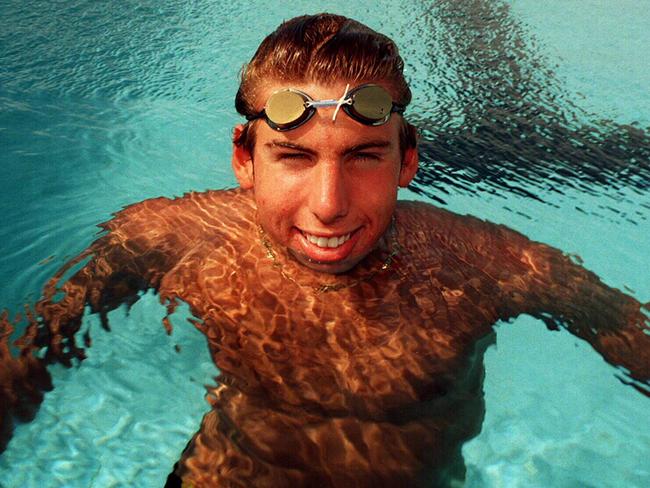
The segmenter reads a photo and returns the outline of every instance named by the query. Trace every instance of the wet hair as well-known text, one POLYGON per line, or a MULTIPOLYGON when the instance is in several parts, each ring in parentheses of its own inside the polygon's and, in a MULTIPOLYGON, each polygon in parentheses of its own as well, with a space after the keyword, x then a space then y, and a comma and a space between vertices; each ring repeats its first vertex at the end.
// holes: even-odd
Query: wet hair
MULTIPOLYGON (((331 83, 339 80, 352 83, 369 82, 384 82, 397 102, 405 106, 411 101, 411 92, 403 74, 403 61, 394 42, 389 38, 352 19, 337 15, 324 13, 297 17, 284 22, 272 33, 263 40, 250 62, 242 68, 240 86, 235 99, 235 107, 242 116, 251 116, 257 114, 256 101, 260 86, 264 81, 275 80, 286 82, 320 82, 331 83)), ((416 145, 416 129, 402 118, 400 133, 400 150, 403 156, 405 149, 416 145)), ((255 141, 255 125, 249 122, 234 141, 236 145, 243 146, 252 154, 255 141)))

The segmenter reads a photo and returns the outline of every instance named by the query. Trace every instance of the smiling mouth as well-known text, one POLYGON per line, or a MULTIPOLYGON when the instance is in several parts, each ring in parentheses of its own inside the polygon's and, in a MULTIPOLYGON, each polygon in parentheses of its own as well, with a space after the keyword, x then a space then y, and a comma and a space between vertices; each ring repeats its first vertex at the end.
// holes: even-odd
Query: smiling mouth
POLYGON ((338 271, 332 271, 333 267, 340 266, 350 258, 362 235, 362 228, 360 227, 352 231, 344 234, 332 235, 322 235, 312 234, 301 229, 295 228, 298 238, 296 245, 293 250, 298 258, 300 262, 309 266, 317 265, 321 267, 320 271, 331 272, 340 272, 338 271))
POLYGON ((311 243, 321 248, 336 248, 342 245, 350 239, 352 233, 348 233, 340 236, 334 236, 330 237, 320 236, 313 235, 302 231, 303 236, 311 243))

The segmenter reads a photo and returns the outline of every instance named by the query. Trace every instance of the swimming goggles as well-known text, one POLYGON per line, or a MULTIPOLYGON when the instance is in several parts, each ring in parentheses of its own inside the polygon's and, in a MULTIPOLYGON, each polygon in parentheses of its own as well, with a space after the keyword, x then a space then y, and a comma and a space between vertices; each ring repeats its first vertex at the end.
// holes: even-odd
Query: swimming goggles
POLYGON ((332 120, 336 119, 339 109, 341 109, 352 118, 365 125, 376 126, 384 124, 388 121, 392 113, 402 114, 406 106, 394 102, 388 92, 380 86, 372 84, 363 84, 353 89, 348 92, 349 83, 341 99, 314 100, 304 92, 290 88, 282 89, 275 92, 269 97, 263 110, 255 115, 246 116, 248 121, 264 118, 270 127, 278 131, 286 131, 294 129, 306 123, 315 113, 317 108, 326 107, 336 107, 332 120))

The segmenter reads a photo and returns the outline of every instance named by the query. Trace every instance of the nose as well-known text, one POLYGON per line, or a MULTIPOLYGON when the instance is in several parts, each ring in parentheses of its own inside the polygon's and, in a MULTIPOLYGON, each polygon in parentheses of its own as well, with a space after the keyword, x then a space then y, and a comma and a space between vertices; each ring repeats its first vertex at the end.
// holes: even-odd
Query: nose
POLYGON ((344 170, 338 162, 322 162, 316 165, 310 190, 310 211, 324 224, 330 224, 346 216, 349 210, 349 198, 344 176, 344 170))

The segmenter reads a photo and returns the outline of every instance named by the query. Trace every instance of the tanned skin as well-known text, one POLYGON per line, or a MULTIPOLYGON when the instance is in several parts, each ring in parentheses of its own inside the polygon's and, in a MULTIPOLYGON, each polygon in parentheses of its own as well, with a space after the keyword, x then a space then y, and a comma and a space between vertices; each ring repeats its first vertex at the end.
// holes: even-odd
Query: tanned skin
POLYGON ((187 486, 254 486, 258 487, 311 486, 412 486, 444 484, 449 476, 462 479, 464 471, 460 450, 462 443, 479 432, 483 416, 483 353, 494 340, 493 323, 526 314, 563 323, 572 333, 588 341, 611 364, 625 368, 642 392, 650 383, 650 341, 646 306, 610 287, 557 250, 532 241, 507 228, 445 211, 424 203, 398 202, 393 237, 386 237, 368 257, 348 273, 330 278, 351 285, 332 292, 317 291, 324 275, 306 268, 278 249, 273 261, 261 240, 252 190, 236 190, 188 194, 181 198, 148 200, 127 208, 103 226, 107 233, 49 282, 32 316, 17 359, 10 356, 6 342, 11 326, 5 314, 1 322, 4 336, 0 374, 3 423, 7 440, 12 416, 32 417, 50 380, 44 365, 55 361, 67 364, 84 356, 75 339, 86 305, 103 316, 121 304, 135 301, 139 291, 154 288, 171 313, 179 300, 189 304, 198 328, 206 335, 213 360, 223 374, 208 398, 212 407, 184 454, 177 472, 187 486), (88 260, 61 288, 63 299, 54 301, 57 286, 68 266, 88 260), (388 269, 376 272, 396 244, 400 251, 388 269), (44 359, 36 359, 32 353, 39 348, 46 351, 44 359))

